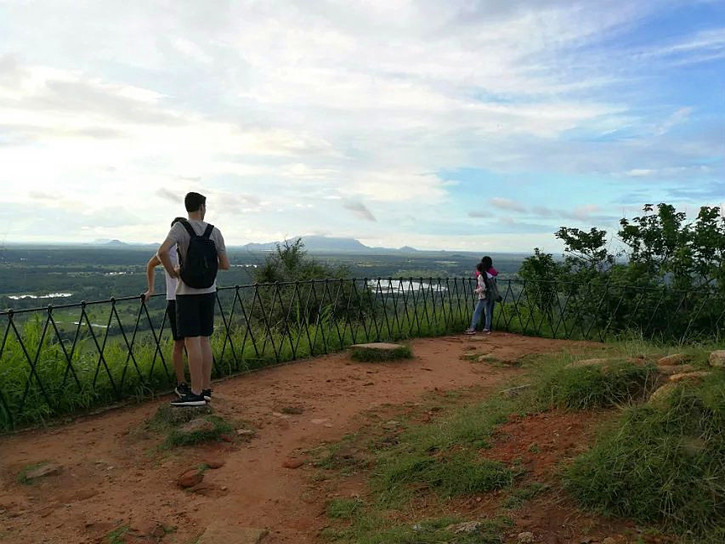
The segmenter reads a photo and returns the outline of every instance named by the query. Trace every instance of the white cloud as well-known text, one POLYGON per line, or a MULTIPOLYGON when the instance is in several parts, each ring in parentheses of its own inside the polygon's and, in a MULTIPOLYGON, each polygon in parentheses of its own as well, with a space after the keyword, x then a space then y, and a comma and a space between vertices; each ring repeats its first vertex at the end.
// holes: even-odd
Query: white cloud
MULTIPOLYGON (((699 123, 697 104, 656 104, 650 109, 638 107, 635 79, 649 63, 689 61, 722 53, 722 29, 704 30, 636 52, 610 43, 652 15, 685 4, 679 0, 632 2, 543 0, 535 3, 410 0, 331 2, 176 2, 116 3, 103 0, 81 6, 64 0, 53 3, 0 4, 0 165, 0 181, 8 203, 24 204, 60 190, 69 199, 55 204, 100 213, 111 204, 133 212, 122 234, 140 239, 183 209, 181 198, 187 190, 198 190, 210 196, 211 210, 229 225, 224 233, 240 243, 286 231, 353 231, 363 218, 370 233, 411 233, 439 218, 446 229, 462 217, 481 217, 481 212, 453 206, 466 185, 441 174, 461 167, 497 173, 545 172, 554 174, 619 176, 640 184, 666 174, 669 180, 688 175, 717 176, 723 169, 716 161, 700 165, 698 158, 721 156, 721 126, 717 123, 683 141, 676 134, 699 123)), ((490 203, 501 211, 552 218, 568 213, 592 219, 607 210, 574 210, 574 204, 557 203, 557 209, 529 207, 510 185, 490 203)), ((18 210, 15 225, 26 224, 18 210)))
POLYGON ((506 211, 514 211, 512 212, 522 213, 526 212, 526 207, 522 203, 514 201, 510 199, 498 197, 494 197, 489 200, 490 205, 496 208, 506 211))

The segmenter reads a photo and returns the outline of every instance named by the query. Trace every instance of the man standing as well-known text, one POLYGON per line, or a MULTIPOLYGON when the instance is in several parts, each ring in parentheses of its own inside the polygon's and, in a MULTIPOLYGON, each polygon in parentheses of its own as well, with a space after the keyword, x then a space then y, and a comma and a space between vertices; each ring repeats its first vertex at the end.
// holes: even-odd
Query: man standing
POLYGON ((213 331, 216 296, 216 268, 226 270, 230 267, 222 234, 217 228, 204 222, 206 211, 206 196, 191 191, 185 197, 185 206, 188 213, 188 221, 180 221, 173 226, 157 254, 168 275, 179 279, 176 295, 177 325, 179 335, 184 337, 191 379, 191 391, 171 403, 175 406, 200 406, 211 400, 210 384, 213 360, 210 338, 213 331), (174 267, 170 255, 170 250, 176 244, 179 249, 180 268, 174 267))
MULTIPOLYGON (((181 398, 191 390, 185 380, 184 364, 184 338, 178 334, 176 319, 176 291, 179 279, 173 278, 165 271, 166 297, 167 304, 166 314, 173 340, 173 350, 172 355, 173 365, 177 381, 177 385, 174 391, 181 398)), ((155 283, 155 268, 162 263, 156 253, 148 262, 146 267, 147 289, 143 296, 146 303, 154 293, 155 283)), ((177 268, 179 264, 175 245, 170 250, 169 254, 173 268, 177 268)), ((171 228, 178 222, 185 219, 177 216, 171 223, 171 228)))

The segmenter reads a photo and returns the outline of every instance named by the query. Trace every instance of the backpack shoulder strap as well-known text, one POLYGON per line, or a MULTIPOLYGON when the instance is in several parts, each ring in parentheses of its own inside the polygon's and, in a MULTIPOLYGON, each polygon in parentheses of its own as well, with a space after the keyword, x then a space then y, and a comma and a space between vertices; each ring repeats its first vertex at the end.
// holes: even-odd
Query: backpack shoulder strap
POLYGON ((210 224, 208 224, 202 236, 203 237, 208 239, 210 236, 214 228, 214 225, 210 224))
POLYGON ((188 221, 184 220, 178 222, 184 226, 184 227, 192 238, 196 237, 197 235, 193 228, 188 221))

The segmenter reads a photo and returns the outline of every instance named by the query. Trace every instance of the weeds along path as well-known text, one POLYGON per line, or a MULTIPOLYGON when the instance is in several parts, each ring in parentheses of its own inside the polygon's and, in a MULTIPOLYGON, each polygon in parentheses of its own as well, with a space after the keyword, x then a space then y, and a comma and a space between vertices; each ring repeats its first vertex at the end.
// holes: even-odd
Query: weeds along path
POLYGON ((496 333, 490 336, 462 336, 415 340, 411 343, 414 359, 384 363, 352 363, 347 353, 334 354, 231 379, 214 385, 214 412, 233 423, 254 429, 257 435, 246 443, 236 436, 230 441, 160 451, 164 437, 145 425, 168 398, 79 420, 67 425, 0 438, 0 542, 33 543, 162 542, 189 544, 216 521, 239 527, 267 528, 269 532, 263 543, 316 543, 319 530, 325 525, 326 492, 314 482, 305 466, 294 468, 298 461, 309 459, 306 451, 356 431, 373 410, 385 410, 385 406, 418 402, 425 393, 445 395, 446 391, 475 387, 482 397, 495 392, 520 371, 510 363, 528 354, 578 349, 585 344, 496 333), (177 479, 185 470, 204 464, 224 465, 204 473, 204 482, 191 491, 178 488, 177 479), (59 472, 22 484, 17 477, 30 467, 46 462, 57 464, 59 472), (473 349, 502 364, 477 364, 465 355, 473 349))

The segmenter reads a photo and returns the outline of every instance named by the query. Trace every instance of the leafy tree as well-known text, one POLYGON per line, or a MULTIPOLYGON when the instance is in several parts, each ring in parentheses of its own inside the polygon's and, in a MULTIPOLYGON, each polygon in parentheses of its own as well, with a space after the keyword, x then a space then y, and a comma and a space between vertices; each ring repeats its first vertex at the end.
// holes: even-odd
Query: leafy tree
POLYGON ((303 239, 298 239, 277 244, 276 251, 266 257, 264 264, 252 274, 257 285, 255 298, 249 305, 251 315, 260 322, 266 323, 269 327, 285 331, 291 326, 306 323, 311 324, 330 320, 354 320, 360 317, 373 306, 367 286, 353 283, 350 279, 350 272, 346 266, 321 263, 310 257, 305 249, 303 239))
POLYGON ((282 243, 276 244, 276 251, 266 257, 263 265, 254 271, 253 278, 255 282, 262 283, 289 282, 333 278, 337 279, 350 277, 349 269, 342 265, 332 265, 321 263, 310 257, 305 249, 302 237, 293 241, 287 240, 282 243))
POLYGON ((554 304, 557 298, 557 291, 559 287, 557 283, 563 272, 563 266, 555 261, 551 254, 541 252, 539 248, 534 248, 534 255, 523 260, 518 274, 526 283, 527 292, 538 308, 548 316, 552 318, 554 304))

